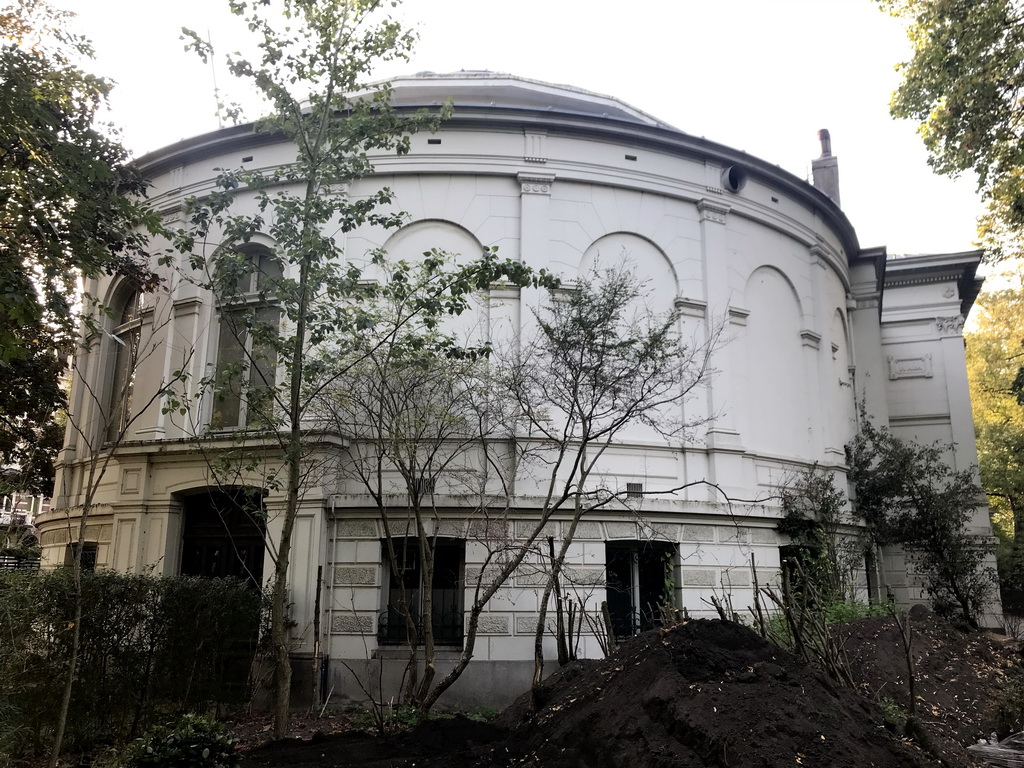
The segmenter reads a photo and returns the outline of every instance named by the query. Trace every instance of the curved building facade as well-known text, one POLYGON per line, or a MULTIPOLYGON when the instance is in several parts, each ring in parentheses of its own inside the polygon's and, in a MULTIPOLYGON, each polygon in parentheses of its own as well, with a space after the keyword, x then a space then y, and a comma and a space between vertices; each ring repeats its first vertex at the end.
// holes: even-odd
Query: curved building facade
MULTIPOLYGON (((714 379, 686 404, 688 420, 708 422, 702 433, 681 447, 640 428, 625 432, 609 451, 605 469, 613 485, 642 490, 640 509, 607 507, 584 518, 570 552, 568 574, 588 612, 607 599, 615 620, 635 630, 645 623, 640 606, 653 583, 669 584, 672 603, 694 615, 713 613, 711 597, 729 594, 738 610, 751 603, 751 559, 762 583, 776 578, 780 567, 777 488, 796 471, 818 464, 846 487, 844 446, 856 433, 859 398, 872 419, 904 437, 955 444, 948 457, 958 470, 976 463, 961 330, 978 288, 979 252, 888 259, 884 248, 863 248, 839 205, 834 160, 823 145, 820 189, 760 159, 672 128, 614 98, 483 71, 421 75, 393 81, 395 106, 412 109, 453 100, 455 113, 436 134, 414 134, 408 155, 374 157, 375 176, 354 183, 348 194, 388 186, 409 223, 395 232, 365 227, 348 234, 344 252, 354 261, 381 246, 396 258, 411 258, 431 248, 476 255, 485 247, 572 279, 608 257, 625 259, 651 286, 654 307, 679 310, 683 337, 701 337, 724 323, 723 341, 713 352, 714 379), (698 480, 714 483, 671 495, 658 493, 698 480)), ((201 396, 187 417, 176 417, 156 391, 180 369, 195 383, 215 369, 228 349, 213 297, 168 273, 169 292, 138 305, 136 295, 112 279, 97 282, 91 291, 115 310, 106 331, 81 358, 71 402, 83 429, 71 432, 61 460, 53 509, 36 520, 47 562, 64 563, 96 456, 111 454, 85 533, 98 566, 131 572, 186 573, 270 573, 259 515, 225 521, 224 509, 239 509, 239 491, 213 486, 208 462, 195 448, 196 435, 227 448, 231 436, 207 432, 208 423, 244 426, 245 403, 221 405, 201 396), (118 356, 130 339, 142 339, 138 364, 127 374, 118 356), (104 435, 131 420, 119 446, 102 448, 104 435), (111 399, 126 375, 133 375, 129 398, 111 399)), ((382 527, 376 509, 342 472, 306 490, 297 526, 290 582, 296 656, 310 655, 318 638, 340 701, 362 697, 350 674, 402 662, 404 651, 387 632, 391 575, 382 555, 382 527)), ((518 573, 495 597, 482 615, 473 663, 442 703, 469 705, 505 701, 528 686, 541 589, 536 571, 518 573)), ((140 160, 153 183, 150 199, 171 224, 181 219, 184 200, 213 190, 218 168, 268 168, 293 161, 295 148, 278 138, 240 125, 175 144, 140 160)), ((434 489, 446 591, 458 626, 467 584, 484 558, 473 517, 442 487, 434 489)), ((886 586, 908 603, 922 599, 921 589, 900 552, 886 554, 861 575, 865 591, 886 586)), ((515 335, 532 299, 511 293, 478 309, 490 329, 500 319, 515 335)), ((531 520, 540 489, 526 476, 517 478, 512 534, 531 520)), ((283 499, 271 490, 264 499, 271 537, 283 499)), ((453 658, 462 645, 462 627, 454 626, 441 657, 453 658)), ((599 656, 599 644, 584 626, 580 655, 599 656)), ((271 237, 259 235, 248 246, 256 257, 275 248, 271 237)), ((992 536, 985 510, 979 510, 972 533, 992 536)), ((346 438, 340 434, 329 449, 345 460, 346 438)), ((559 538, 565 522, 555 518, 548 535, 559 538)))

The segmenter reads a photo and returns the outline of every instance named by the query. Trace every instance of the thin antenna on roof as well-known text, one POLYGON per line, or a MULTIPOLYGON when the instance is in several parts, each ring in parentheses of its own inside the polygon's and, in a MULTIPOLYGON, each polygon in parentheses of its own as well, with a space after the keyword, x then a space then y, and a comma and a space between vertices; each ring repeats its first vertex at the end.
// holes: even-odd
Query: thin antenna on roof
POLYGON ((209 56, 213 86, 215 105, 215 112, 218 124, 218 129, 223 129, 222 113, 216 77, 215 58, 212 54, 213 50, 210 30, 208 26, 207 33, 207 42, 208 48, 211 52, 211 55, 209 56))

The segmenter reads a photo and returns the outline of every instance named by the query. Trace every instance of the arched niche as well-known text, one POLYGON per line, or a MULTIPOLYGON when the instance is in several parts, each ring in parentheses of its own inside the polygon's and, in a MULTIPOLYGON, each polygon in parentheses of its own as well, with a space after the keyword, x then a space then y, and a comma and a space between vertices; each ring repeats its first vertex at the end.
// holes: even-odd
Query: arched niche
POLYGON ((388 238, 383 247, 390 260, 399 260, 416 261, 425 253, 434 249, 457 256, 460 264, 478 258, 485 248, 474 235, 462 226, 448 221, 436 219, 427 219, 414 222, 402 227, 388 238))
POLYGON ((742 429, 747 447, 756 453, 787 458, 806 458, 809 450, 808 421, 808 402, 809 386, 818 382, 807 382, 801 333, 803 313, 798 296, 790 280, 775 267, 763 266, 752 271, 745 287, 744 302, 750 312, 745 330, 745 392, 742 398, 745 424, 742 429))
MULTIPOLYGON (((448 221, 433 219, 426 219, 414 222, 393 233, 385 243, 383 249, 387 255, 387 260, 392 262, 400 260, 414 263, 423 259, 423 254, 435 249, 451 255, 456 264, 464 265, 480 257, 485 248, 476 237, 463 227, 448 221)), ((454 334, 466 343, 478 343, 490 335, 487 312, 482 297, 477 297, 471 310, 456 317, 447 318, 444 324, 445 330, 454 334)), ((381 279, 382 275, 374 266, 366 268, 364 274, 367 279, 381 279)))
POLYGON ((845 314, 838 306, 832 314, 830 329, 830 345, 827 351, 830 356, 826 361, 829 373, 827 380, 826 395, 824 414, 830 423, 826 433, 829 437, 829 448, 836 452, 837 457, 856 430, 856 408, 853 371, 853 359, 849 331, 845 314))
POLYGON ((637 234, 626 232, 615 232, 600 237, 587 248, 580 260, 579 267, 579 276, 585 276, 597 269, 602 270, 624 266, 633 271, 644 284, 647 306, 654 312, 666 312, 671 310, 678 293, 678 282, 674 268, 665 253, 653 242, 637 234))

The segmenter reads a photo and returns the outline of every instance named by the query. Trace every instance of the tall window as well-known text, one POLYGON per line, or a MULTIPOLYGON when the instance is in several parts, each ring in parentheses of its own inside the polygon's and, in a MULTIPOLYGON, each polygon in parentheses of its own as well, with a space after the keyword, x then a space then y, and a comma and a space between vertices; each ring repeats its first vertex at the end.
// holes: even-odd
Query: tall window
POLYGON ((272 392, 276 384, 277 355, 275 345, 280 316, 280 310, 274 298, 276 283, 283 275, 282 265, 270 250, 262 246, 251 246, 237 254, 237 260, 233 262, 226 296, 221 298, 217 367, 217 386, 212 423, 215 428, 228 428, 259 425, 260 421, 267 421, 272 405, 272 392))
MULTIPOLYGON (((408 619, 414 625, 419 643, 422 643, 427 611, 426 595, 430 594, 430 617, 435 643, 439 645, 461 645, 463 638, 462 589, 465 555, 465 541, 437 539, 434 544, 432 576, 424 571, 419 541, 414 538, 401 538, 394 541, 395 561, 390 569, 387 590, 388 603, 378 624, 378 640, 383 644, 403 644, 408 642, 408 619)), ((387 542, 382 542, 382 547, 386 553, 387 542)))
POLYGON ((108 442, 115 442, 123 438, 132 417, 132 402, 136 370, 139 362, 141 293, 136 290, 124 294, 114 307, 114 324, 110 337, 113 342, 113 361, 112 376, 107 407, 107 418, 105 437, 108 442))

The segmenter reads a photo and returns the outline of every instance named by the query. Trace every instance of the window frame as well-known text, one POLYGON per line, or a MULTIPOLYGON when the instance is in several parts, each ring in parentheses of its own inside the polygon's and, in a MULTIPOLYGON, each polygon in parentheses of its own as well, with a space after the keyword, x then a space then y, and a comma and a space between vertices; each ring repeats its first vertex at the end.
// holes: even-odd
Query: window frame
MULTIPOLYGON (((431 540, 434 551, 435 567, 431 588, 434 641, 436 647, 461 648, 464 643, 464 622, 466 547, 466 539, 439 537, 431 540), (454 578, 445 579, 439 584, 438 552, 450 557, 449 566, 454 565, 454 578), (445 592, 452 593, 446 605, 445 592)), ((382 646, 410 646, 405 616, 395 603, 399 592, 395 585, 396 577, 387 548, 387 539, 381 543, 383 572, 382 595, 383 608, 378 618, 377 633, 378 644, 382 646)), ((415 597, 416 605, 410 608, 417 635, 417 645, 422 645, 424 640, 423 601, 424 590, 419 539, 411 536, 394 538, 395 556, 403 566, 404 581, 409 581, 411 575, 416 583, 412 586, 406 585, 407 601, 410 591, 415 597)))
POLYGON ((659 609, 667 603, 676 608, 679 604, 678 583, 679 547, 675 542, 652 540, 605 540, 606 596, 617 640, 622 640, 663 625, 659 609), (653 569, 660 559, 664 570, 664 581, 661 585, 661 597, 668 600, 655 605, 649 603, 643 604, 643 597, 654 592, 646 569, 653 569), (629 568, 628 582, 623 589, 613 584, 613 566, 617 574, 619 567, 613 565, 613 552, 618 555, 617 560, 627 556, 629 568), (622 610, 623 602, 628 602, 629 606, 627 612, 622 610), (647 562, 642 563, 640 558, 647 558, 647 562), (625 632, 627 623, 629 631, 625 632))
POLYGON ((107 332, 109 349, 113 360, 107 377, 106 400, 104 404, 103 443, 114 444, 123 440, 134 417, 132 409, 136 376, 138 372, 141 340, 142 319, 145 309, 143 291, 124 284, 115 295, 111 316, 111 326, 107 332))
MULTIPOLYGON (((87 540, 82 542, 82 555, 80 569, 82 573, 92 573, 96 571, 98 566, 98 542, 87 540)), ((73 567, 74 563, 75 549, 77 546, 77 542, 71 542, 66 546, 65 557, 65 567, 73 567)))
MULTIPOLYGON (((271 345, 265 354, 256 346, 258 342, 250 331, 256 321, 266 327, 279 327, 282 313, 278 300, 269 290, 284 277, 284 265, 269 246, 261 243, 249 243, 237 249, 234 254, 250 266, 247 270, 234 275, 233 286, 226 296, 216 297, 217 331, 214 358, 213 400, 209 422, 211 431, 228 431, 250 429, 259 427, 251 412, 252 393, 261 391, 271 393, 277 387, 279 362, 277 352, 271 345), (230 350, 233 358, 225 362, 225 353, 230 350), (225 371, 230 366, 235 370, 225 371)), ((232 283, 231 274, 225 274, 223 283, 232 283)))

